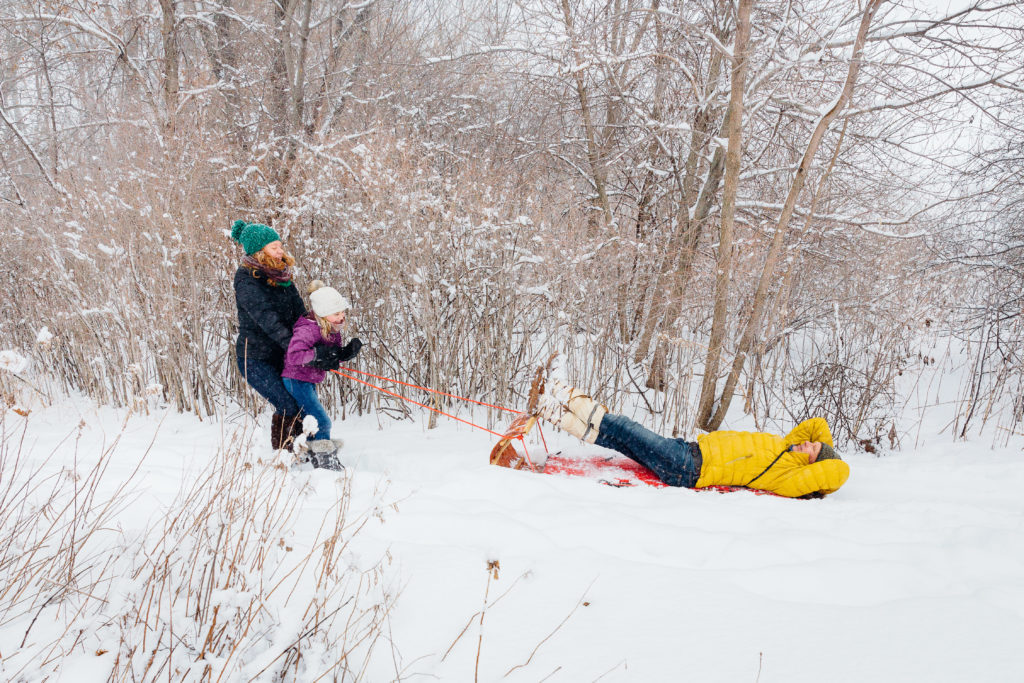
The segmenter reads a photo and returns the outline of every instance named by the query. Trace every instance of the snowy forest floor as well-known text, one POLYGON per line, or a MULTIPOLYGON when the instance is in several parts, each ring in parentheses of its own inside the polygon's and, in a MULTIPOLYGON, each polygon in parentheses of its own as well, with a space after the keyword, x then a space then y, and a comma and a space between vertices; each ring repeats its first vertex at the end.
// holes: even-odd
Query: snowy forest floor
MULTIPOLYGON (((486 463, 494 437, 442 418, 438 429, 369 415, 335 422, 333 436, 343 438, 343 475, 292 467, 284 485, 297 506, 288 539, 301 552, 350 486, 350 517, 367 513, 367 523, 348 540, 345 561, 362 567, 384 562, 382 583, 397 600, 388 615, 387 646, 378 648, 365 666, 366 680, 406 680, 629 681, 1004 681, 1024 679, 1024 505, 1024 462, 1019 445, 996 451, 985 443, 953 443, 947 438, 883 457, 850 453, 851 479, 839 492, 822 500, 792 500, 740 493, 723 494, 674 489, 612 488, 589 481, 498 469, 486 463)), ((85 472, 121 433, 99 486, 102 495, 120 488, 131 501, 115 517, 120 540, 158 534, 168 510, 226 444, 243 444, 253 468, 271 466, 266 413, 257 424, 238 413, 219 422, 158 410, 146 415, 95 406, 82 399, 69 399, 22 417, 7 409, 4 429, 19 436, 27 420, 21 459, 45 473, 71 467, 85 472)), ((0 673, 32 679, 103 681, 111 673, 118 644, 100 627, 71 650, 45 666, 18 658, 65 627, 57 611, 29 627, 30 614, 0 622, 0 673)), ((551 449, 582 453, 597 450, 548 431, 551 449)), ((229 680, 270 679, 244 663, 224 677, 229 680)), ((288 615, 287 596, 268 597, 279 615, 288 615)))

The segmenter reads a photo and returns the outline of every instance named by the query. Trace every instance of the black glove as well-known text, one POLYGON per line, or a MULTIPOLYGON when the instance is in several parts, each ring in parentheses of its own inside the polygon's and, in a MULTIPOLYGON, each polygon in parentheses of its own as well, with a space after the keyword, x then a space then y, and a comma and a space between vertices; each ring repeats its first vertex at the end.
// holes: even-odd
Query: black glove
POLYGON ((342 350, 335 346, 319 345, 315 349, 315 357, 310 363, 311 366, 320 370, 337 370, 340 365, 341 359, 340 357, 342 350))
POLYGON ((353 338, 347 345, 339 350, 339 357, 342 362, 346 362, 356 357, 362 348, 362 341, 358 338, 353 338))

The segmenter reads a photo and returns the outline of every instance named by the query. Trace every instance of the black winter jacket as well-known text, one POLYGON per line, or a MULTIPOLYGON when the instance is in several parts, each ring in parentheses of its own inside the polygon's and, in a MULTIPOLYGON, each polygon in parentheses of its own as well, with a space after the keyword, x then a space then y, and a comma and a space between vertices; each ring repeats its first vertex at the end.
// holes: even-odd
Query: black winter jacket
POLYGON ((292 335, 293 327, 298 318, 307 311, 294 283, 289 286, 278 286, 270 283, 263 275, 241 265, 235 273, 234 282, 239 325, 239 333, 236 344, 236 351, 239 357, 257 359, 282 367, 285 354, 292 335))

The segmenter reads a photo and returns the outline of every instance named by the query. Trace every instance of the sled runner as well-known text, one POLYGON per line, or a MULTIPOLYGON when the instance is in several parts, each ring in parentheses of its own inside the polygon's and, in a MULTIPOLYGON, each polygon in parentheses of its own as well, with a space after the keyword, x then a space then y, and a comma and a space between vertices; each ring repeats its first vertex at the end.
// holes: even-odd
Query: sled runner
MULTIPOLYGON (((528 396, 528 412, 520 415, 515 419, 492 450, 490 456, 490 464, 519 470, 544 471, 535 465, 530 458, 525 445, 525 438, 537 422, 536 407, 546 374, 550 371, 553 362, 558 354, 553 352, 546 363, 538 367, 534 376, 528 396), (513 441, 519 441, 523 454, 519 453, 513 445, 513 441)), ((541 436, 543 441, 543 432, 541 436)))
POLYGON ((524 414, 516 418, 502 437, 492 450, 490 456, 490 464, 520 470, 541 471, 531 461, 525 447, 525 436, 530 432, 537 421, 537 417, 532 415, 524 414), (513 445, 513 441, 519 441, 524 453, 520 454, 513 445))

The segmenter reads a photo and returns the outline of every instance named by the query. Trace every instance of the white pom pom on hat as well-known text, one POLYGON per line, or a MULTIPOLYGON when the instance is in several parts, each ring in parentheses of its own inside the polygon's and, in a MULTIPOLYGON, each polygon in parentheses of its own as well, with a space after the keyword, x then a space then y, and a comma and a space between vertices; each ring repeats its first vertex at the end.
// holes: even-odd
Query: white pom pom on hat
POLYGON ((314 280, 308 287, 310 303, 315 314, 320 317, 325 317, 351 309, 351 303, 334 288, 326 286, 319 280, 314 280))

